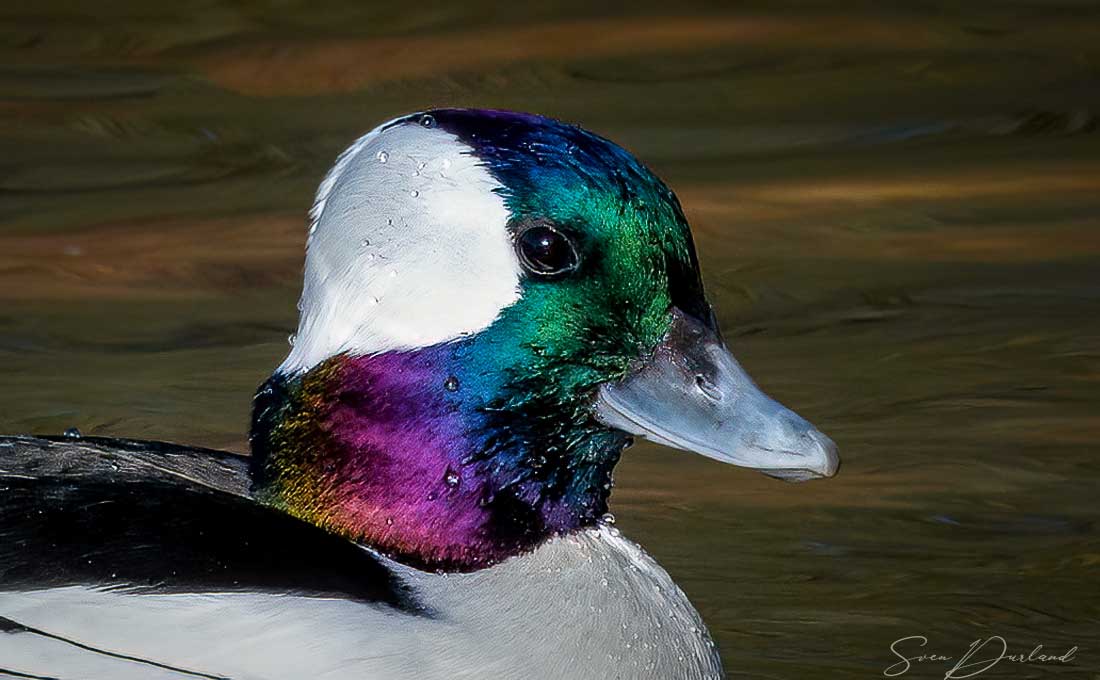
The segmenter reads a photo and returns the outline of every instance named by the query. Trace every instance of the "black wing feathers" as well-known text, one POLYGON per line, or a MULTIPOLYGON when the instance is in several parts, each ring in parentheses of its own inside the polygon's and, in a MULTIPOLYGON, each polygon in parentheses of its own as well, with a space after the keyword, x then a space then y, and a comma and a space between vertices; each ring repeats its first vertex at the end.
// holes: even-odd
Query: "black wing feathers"
POLYGON ((130 442, 142 455, 136 464, 123 448, 111 449, 106 462, 90 460, 96 453, 53 455, 63 442, 50 443, 22 438, 0 438, 0 590, 25 590, 74 585, 142 592, 206 592, 251 591, 337 597, 385 605, 410 613, 425 614, 414 595, 379 559, 359 546, 224 488, 233 488, 236 462, 215 461, 217 466, 228 465, 233 474, 212 474, 201 465, 185 466, 181 457, 207 455, 200 451, 171 446, 172 466, 157 461, 149 444, 130 442))

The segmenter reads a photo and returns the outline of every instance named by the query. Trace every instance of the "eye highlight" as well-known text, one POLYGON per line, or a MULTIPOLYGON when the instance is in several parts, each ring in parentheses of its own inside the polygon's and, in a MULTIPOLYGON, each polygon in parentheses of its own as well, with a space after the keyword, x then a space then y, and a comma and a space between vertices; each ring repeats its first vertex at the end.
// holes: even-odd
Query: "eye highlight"
POLYGON ((516 239, 516 248, 521 264, 530 274, 545 278, 552 278, 564 275, 576 269, 579 262, 577 251, 569 237, 549 224, 537 223, 525 227, 520 231, 516 239))

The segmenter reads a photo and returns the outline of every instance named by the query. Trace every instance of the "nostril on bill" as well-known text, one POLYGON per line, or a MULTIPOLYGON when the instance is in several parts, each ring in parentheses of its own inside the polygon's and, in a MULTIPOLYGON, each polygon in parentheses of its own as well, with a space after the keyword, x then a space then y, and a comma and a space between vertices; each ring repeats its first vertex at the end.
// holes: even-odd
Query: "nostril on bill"
POLYGON ((722 400, 723 394, 716 384, 711 381, 703 374, 697 373, 693 379, 697 388, 704 396, 713 401, 717 402, 722 400))

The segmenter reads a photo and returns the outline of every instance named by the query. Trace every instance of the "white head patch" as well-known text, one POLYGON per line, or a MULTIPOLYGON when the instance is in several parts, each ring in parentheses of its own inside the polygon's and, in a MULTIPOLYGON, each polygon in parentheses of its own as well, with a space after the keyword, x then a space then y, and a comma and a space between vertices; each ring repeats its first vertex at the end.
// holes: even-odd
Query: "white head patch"
POLYGON ((363 355, 435 345, 477 332, 489 326, 503 309, 518 300, 520 270, 506 226, 510 214, 497 191, 501 186, 478 161, 471 148, 446 131, 420 126, 414 121, 387 128, 383 125, 361 138, 342 154, 322 183, 312 209, 298 331, 294 346, 279 370, 286 372, 303 371, 340 352, 363 355))

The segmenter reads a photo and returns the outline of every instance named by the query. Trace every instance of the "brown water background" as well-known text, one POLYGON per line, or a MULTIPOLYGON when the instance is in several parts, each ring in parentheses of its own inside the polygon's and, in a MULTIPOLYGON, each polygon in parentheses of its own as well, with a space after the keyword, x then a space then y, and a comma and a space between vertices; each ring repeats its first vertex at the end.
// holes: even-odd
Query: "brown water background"
MULTIPOLYGON (((926 635, 929 650, 958 657, 974 639, 1000 634, 1015 651, 1079 649, 1073 664, 1044 667, 1003 662, 981 678, 1100 678, 1100 542, 1097 537, 1100 407, 1100 4, 1093 2, 747 2, 730 5, 558 2, 551 7, 478 3, 241 2, 7 2, 0 14, 0 433, 83 431, 243 449, 251 392, 286 353, 300 282, 305 210, 323 171, 353 138, 389 117, 439 104, 530 110, 581 123, 635 151, 676 189, 696 232, 706 282, 734 351, 765 389, 815 422, 841 445, 844 466, 835 480, 795 486, 684 454, 639 444, 619 467, 614 504, 622 529, 649 549, 692 597, 715 634, 732 678, 875 678, 894 661, 889 643, 907 635, 926 635)), ((902 677, 941 678, 944 664, 921 664, 902 677)))

